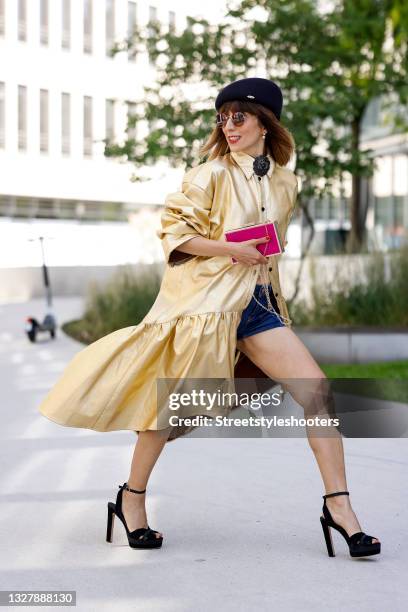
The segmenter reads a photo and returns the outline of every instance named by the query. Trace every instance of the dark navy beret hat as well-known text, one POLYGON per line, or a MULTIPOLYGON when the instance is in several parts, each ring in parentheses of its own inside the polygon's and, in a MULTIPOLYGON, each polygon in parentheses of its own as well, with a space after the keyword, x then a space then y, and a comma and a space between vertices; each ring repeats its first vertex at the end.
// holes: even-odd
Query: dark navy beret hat
POLYGON ((271 110, 279 121, 283 103, 283 98, 281 90, 277 84, 272 81, 267 79, 254 77, 237 80, 229 84, 220 91, 215 101, 215 107, 217 112, 225 102, 239 100, 252 102, 260 104, 271 110))

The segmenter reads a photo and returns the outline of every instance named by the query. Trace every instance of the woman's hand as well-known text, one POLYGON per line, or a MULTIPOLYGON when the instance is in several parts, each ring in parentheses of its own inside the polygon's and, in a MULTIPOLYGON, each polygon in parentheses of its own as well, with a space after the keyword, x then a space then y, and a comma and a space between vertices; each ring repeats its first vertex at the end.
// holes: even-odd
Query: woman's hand
POLYGON ((253 239, 237 243, 229 243, 231 256, 235 258, 240 263, 249 267, 255 265, 262 263, 267 263, 268 259, 265 257, 257 250, 256 245, 267 242, 269 241, 269 237, 261 237, 263 238, 253 239))

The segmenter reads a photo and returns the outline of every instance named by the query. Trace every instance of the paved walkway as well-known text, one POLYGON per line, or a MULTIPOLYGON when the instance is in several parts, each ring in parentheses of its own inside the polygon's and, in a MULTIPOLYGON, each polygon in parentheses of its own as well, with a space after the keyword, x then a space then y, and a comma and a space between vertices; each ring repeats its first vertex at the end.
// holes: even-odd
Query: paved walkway
MULTIPOLYGON (((129 549, 121 523, 116 520, 113 545, 105 542, 107 501, 115 499, 118 484, 125 482, 136 438, 132 432, 103 433, 58 426, 40 415, 36 407, 69 360, 82 346, 60 333, 54 342, 47 337, 31 345, 22 331, 26 314, 44 315, 42 300, 25 304, 1 305, 0 352, 2 400, 2 421, 0 455, 1 518, 0 589, 77 590, 77 610, 188 612, 194 611, 319 611, 325 609, 358 612, 406 611, 405 579, 408 556, 406 546, 408 493, 406 483, 408 456, 406 439, 344 439, 351 501, 365 530, 381 539, 383 551, 379 557, 352 560, 340 535, 333 534, 337 557, 328 558, 319 521, 323 490, 316 462, 305 438, 233 439, 185 438, 167 444, 149 482, 148 511, 150 525, 166 534, 161 550, 143 551, 129 549)), ((81 299, 56 299, 58 322, 81 315, 81 299)))

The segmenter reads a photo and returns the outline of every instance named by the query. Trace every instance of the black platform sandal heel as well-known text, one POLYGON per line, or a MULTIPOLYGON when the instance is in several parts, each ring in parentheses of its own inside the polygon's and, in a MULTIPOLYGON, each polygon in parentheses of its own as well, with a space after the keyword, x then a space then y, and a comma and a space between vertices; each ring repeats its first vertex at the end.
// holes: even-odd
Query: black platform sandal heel
POLYGON ((127 534, 128 542, 130 547, 144 549, 158 548, 162 547, 163 537, 156 537, 157 532, 149 527, 136 529, 132 532, 129 531, 125 518, 122 511, 122 505, 123 489, 138 494, 142 494, 147 490, 140 491, 129 488, 126 482, 122 485, 119 485, 119 489, 117 496, 116 503, 108 502, 108 511, 107 528, 106 541, 112 543, 114 521, 115 515, 120 519, 124 526, 127 534))
POLYGON ((377 537, 368 535, 363 532, 357 532, 349 537, 344 528, 337 524, 333 519, 326 503, 327 498, 339 495, 349 495, 349 491, 344 491, 323 495, 324 502, 322 510, 323 514, 320 519, 329 557, 334 557, 335 555, 330 528, 336 529, 345 539, 349 547, 349 552, 352 557, 361 557, 379 554, 381 550, 381 543, 371 541, 377 537))

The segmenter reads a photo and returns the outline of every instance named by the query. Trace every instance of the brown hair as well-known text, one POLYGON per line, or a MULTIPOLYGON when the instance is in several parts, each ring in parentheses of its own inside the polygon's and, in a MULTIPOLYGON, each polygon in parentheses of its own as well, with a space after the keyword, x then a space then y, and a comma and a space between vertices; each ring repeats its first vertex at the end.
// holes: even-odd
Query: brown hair
MULTIPOLYGON (((276 117, 273 112, 261 104, 245 101, 230 101, 223 104, 218 111, 226 113, 239 111, 248 113, 258 117, 258 122, 264 126, 267 131, 266 137, 264 143, 264 153, 270 155, 278 165, 285 166, 290 160, 295 149, 295 142, 291 134, 276 117)), ((213 130, 205 143, 200 147, 199 152, 200 157, 206 156, 209 151, 208 161, 223 155, 229 152, 230 148, 221 127, 215 126, 213 130)))

